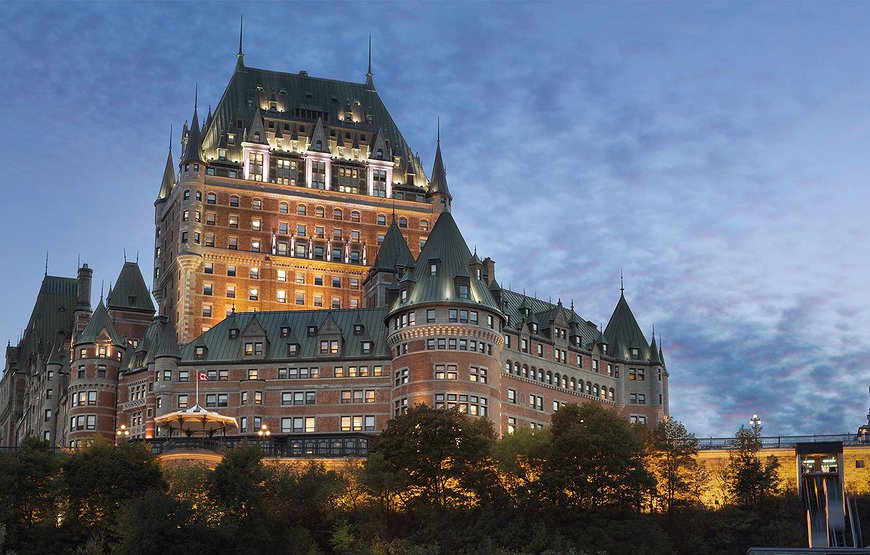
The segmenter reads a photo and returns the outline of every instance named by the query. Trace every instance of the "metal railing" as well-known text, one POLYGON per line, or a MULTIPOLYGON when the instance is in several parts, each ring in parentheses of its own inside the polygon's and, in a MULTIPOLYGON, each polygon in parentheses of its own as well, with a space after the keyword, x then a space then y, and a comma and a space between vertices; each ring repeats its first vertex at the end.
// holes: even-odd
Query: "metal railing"
MULTIPOLYGON (((859 437, 857 434, 832 434, 828 435, 771 436, 758 438, 762 448, 793 448, 796 444, 801 443, 840 442, 845 446, 866 445, 870 445, 870 441, 859 437)), ((736 443, 735 437, 719 438, 714 438, 698 438, 699 441, 698 450, 723 449, 728 449, 734 447, 736 443)))
POLYGON ((195 451, 206 451, 223 454, 247 441, 258 446, 266 457, 287 458, 330 458, 367 457, 374 435, 350 433, 352 434, 313 434, 278 436, 266 438, 227 437, 223 438, 153 438, 145 440, 136 439, 131 441, 144 441, 154 455, 160 455, 172 452, 195 451))

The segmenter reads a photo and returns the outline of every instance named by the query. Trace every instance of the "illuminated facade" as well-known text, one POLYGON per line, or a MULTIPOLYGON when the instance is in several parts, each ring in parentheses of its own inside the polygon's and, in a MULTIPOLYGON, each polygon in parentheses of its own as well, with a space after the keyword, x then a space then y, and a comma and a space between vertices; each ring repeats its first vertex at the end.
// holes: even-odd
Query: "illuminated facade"
POLYGON ((165 437, 153 418, 198 404, 238 419, 238 435, 255 435, 266 426, 276 440, 378 432, 395 415, 420 402, 491 419, 502 435, 522 426, 542 426, 565 403, 596 402, 613 408, 635 423, 654 425, 668 412, 668 374, 655 337, 648 343, 622 294, 604 331, 560 302, 553 304, 502 288, 496 279, 494 261, 471 253, 454 220, 439 139, 429 178, 377 95, 370 70, 362 84, 247 68, 240 48, 235 71, 221 100, 200 126, 198 108, 185 128, 177 164, 170 151, 155 206, 154 305, 137 263, 126 262, 108 297, 90 310, 90 268, 82 268, 77 279, 47 277, 42 289, 56 288, 66 311, 47 324, 44 311, 58 310, 41 291, 32 319, 40 327, 7 352, 7 368, 0 385, 0 444, 11 446, 30 434, 73 447, 97 432, 111 438, 123 424, 134 438, 165 437), (205 376, 196 399, 196 375, 205 376))

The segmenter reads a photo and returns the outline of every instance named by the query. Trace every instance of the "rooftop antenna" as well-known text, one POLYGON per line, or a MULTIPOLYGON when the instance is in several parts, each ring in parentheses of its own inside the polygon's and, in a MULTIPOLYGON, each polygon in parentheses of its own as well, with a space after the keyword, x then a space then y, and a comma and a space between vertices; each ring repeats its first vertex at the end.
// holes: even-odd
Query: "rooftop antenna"
POLYGON ((49 256, 49 252, 47 249, 46 254, 45 261, 45 265, 44 276, 47 277, 48 269, 48 262, 49 256))

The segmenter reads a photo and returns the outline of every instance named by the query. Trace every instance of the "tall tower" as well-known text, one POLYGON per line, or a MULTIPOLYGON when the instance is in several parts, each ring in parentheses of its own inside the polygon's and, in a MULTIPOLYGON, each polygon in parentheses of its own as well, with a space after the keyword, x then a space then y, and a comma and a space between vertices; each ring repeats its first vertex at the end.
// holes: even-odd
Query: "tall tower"
POLYGON ((295 75, 248 67, 240 43, 234 74, 212 115, 201 124, 196 110, 182 137, 183 152, 176 176, 170 151, 155 206, 156 229, 154 291, 160 314, 173 316, 181 343, 189 342, 233 312, 323 308, 354 308, 366 306, 362 284, 388 233, 392 213, 412 253, 419 253, 439 212, 450 205, 439 149, 435 166, 442 178, 430 184, 419 160, 408 145, 376 91, 370 62, 364 83, 317 79, 303 71, 295 75))

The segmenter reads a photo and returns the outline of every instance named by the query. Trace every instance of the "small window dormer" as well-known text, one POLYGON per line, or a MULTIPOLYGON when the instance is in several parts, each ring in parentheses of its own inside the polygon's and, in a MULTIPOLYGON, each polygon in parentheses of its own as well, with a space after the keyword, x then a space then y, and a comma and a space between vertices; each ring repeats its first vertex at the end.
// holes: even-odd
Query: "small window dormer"
POLYGON ((290 327, 286 326, 282 326, 280 330, 280 336, 283 337, 288 337, 290 333, 290 327))
POLYGON ((287 345, 287 352, 288 356, 298 356, 299 352, 299 344, 297 343, 291 343, 287 345))
POLYGON ((362 341, 361 344, 361 348, 362 354, 371 354, 373 349, 373 342, 371 341, 362 341))
POLYGON ((207 347, 203 346, 195 346, 194 358, 198 360, 203 360, 207 358, 208 351, 207 347))
POLYGON ((308 326, 307 331, 308 336, 313 336, 317 334, 317 330, 318 330, 317 326, 311 325, 312 326, 308 326))
POLYGON ((631 360, 640 360, 640 350, 641 349, 632 347, 629 351, 630 351, 630 356, 631 360))
POLYGON ((229 331, 229 339, 234 339, 238 338, 240 331, 238 328, 231 328, 229 331))
POLYGON ((358 336, 363 334, 364 328, 363 324, 355 324, 354 327, 353 332, 355 336, 358 336))

